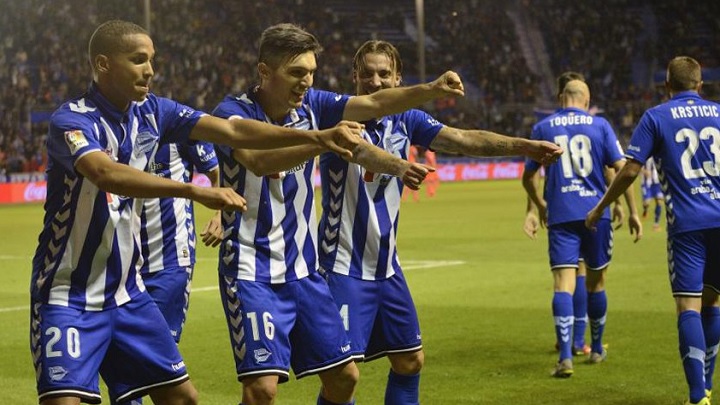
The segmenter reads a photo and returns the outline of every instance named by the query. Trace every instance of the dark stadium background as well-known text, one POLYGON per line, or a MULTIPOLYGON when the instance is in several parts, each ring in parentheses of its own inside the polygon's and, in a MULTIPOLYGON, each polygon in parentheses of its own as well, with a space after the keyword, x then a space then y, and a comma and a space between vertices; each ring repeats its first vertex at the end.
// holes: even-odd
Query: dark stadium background
POLYGON ((0 0, 0 181, 41 177, 46 163, 44 141, 49 114, 66 99, 83 93, 91 80, 86 55, 87 40, 97 23, 113 18, 127 19, 145 26, 148 22, 157 50, 152 91, 209 112, 225 94, 240 92, 255 82, 256 41, 266 26, 287 21, 302 25, 317 36, 325 49, 319 60, 316 87, 341 92, 352 92, 351 62, 355 47, 372 38, 389 40, 399 47, 404 59, 404 83, 418 82, 423 65, 428 81, 449 68, 458 71, 466 84, 466 98, 441 100, 423 107, 447 124, 467 128, 479 127, 517 136, 527 136, 538 115, 554 107, 554 76, 567 69, 584 73, 591 87, 594 107, 611 121, 622 140, 627 139, 642 112, 663 97, 664 66, 671 57, 682 54, 697 58, 704 67, 704 96, 714 99, 720 98, 720 1, 693 1, 690 8, 683 2, 636 0, 581 1, 573 0, 360 0, 239 0, 235 1, 149 0, 0 0), (425 36, 425 64, 419 62, 417 4, 423 4, 425 36))

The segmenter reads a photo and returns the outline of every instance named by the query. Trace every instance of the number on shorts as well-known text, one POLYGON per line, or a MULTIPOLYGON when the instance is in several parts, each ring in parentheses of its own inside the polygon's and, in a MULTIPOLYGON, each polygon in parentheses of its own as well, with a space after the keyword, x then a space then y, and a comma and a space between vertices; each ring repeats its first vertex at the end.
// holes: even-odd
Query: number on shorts
MULTIPOLYGON (((61 350, 56 350, 54 346, 62 339, 62 331, 57 327, 50 327, 45 332, 46 336, 52 335, 46 345, 46 357, 50 358, 55 357, 61 357, 63 354, 61 350)), ((66 338, 67 354, 74 358, 79 358, 81 354, 80 345, 80 340, 79 331, 75 328, 71 327, 67 329, 66 338)))
MULTIPOLYGON (((262 316, 263 328, 265 336, 271 341, 274 337, 274 324, 271 322, 273 318, 269 312, 263 312, 262 316)), ((249 312, 246 314, 251 323, 252 333, 254 341, 260 341, 260 333, 257 316, 256 312, 249 312)))

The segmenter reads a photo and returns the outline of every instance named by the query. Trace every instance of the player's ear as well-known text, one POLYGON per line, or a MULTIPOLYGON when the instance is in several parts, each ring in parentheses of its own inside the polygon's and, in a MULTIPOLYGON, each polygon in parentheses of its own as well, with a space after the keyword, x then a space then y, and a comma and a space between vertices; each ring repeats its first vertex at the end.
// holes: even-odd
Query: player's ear
POLYGON ((396 76, 395 83, 395 87, 399 87, 400 86, 402 81, 402 77, 400 73, 399 72, 396 76))
POLYGON ((98 72, 101 73, 106 73, 110 70, 110 66, 109 59, 106 55, 100 54, 98 54, 95 58, 93 62, 94 64, 93 68, 98 72))
POLYGON ((258 73, 260 77, 262 80, 266 80, 269 78, 271 70, 269 66, 265 63, 264 62, 260 62, 257 66, 258 73))

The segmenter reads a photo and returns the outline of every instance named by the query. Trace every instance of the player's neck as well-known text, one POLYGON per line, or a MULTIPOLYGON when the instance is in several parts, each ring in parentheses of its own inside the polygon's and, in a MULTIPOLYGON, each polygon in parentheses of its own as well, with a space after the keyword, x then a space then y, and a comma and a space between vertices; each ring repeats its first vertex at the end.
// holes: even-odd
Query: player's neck
POLYGON ((261 87, 257 91, 256 96, 261 107, 266 116, 274 123, 282 122, 285 117, 289 114, 291 110, 286 103, 274 99, 271 93, 261 87))
POLYGON ((123 112, 127 111, 130 105, 131 101, 125 97, 114 92, 111 86, 110 86, 102 80, 98 80, 94 83, 96 83, 97 88, 104 98, 110 102, 114 107, 123 112))

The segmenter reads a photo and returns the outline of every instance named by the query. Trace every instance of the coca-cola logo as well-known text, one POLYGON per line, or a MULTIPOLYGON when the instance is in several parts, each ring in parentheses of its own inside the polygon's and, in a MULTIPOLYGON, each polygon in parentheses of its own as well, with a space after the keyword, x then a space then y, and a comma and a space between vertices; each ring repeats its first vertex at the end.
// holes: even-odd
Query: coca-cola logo
POLYGON ((35 201, 44 201, 46 198, 46 194, 47 190, 45 182, 37 183, 33 182, 27 184, 24 191, 24 201, 28 202, 35 201))

